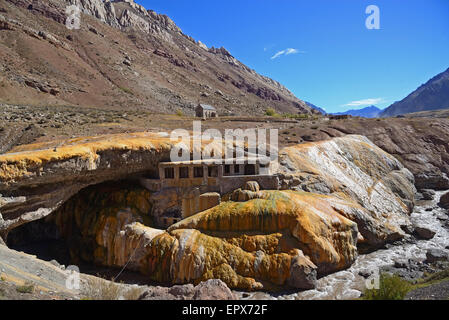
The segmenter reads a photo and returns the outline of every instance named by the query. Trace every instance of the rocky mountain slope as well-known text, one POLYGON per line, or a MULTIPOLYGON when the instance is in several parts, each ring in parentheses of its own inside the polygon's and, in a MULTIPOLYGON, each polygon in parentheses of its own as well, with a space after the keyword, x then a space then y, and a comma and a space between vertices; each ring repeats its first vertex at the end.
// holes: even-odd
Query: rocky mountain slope
POLYGON ((318 111, 322 114, 324 115, 328 113, 324 110, 324 109, 313 104, 309 102, 305 101, 306 104, 310 107, 318 111))
POLYGON ((269 106, 281 112, 302 113, 315 112, 278 82, 260 75, 237 60, 224 48, 210 48, 183 33, 169 17, 148 10, 131 0, 112 1, 90 0, 53 0, 43 1, 21 0, 0 0, 0 102, 12 104, 43 105, 66 105, 121 110, 143 109, 155 112, 173 113, 179 110, 187 114, 193 114, 193 108, 199 102, 213 104, 221 114, 262 114, 269 106), (66 26, 66 7, 72 4, 77 5, 82 9, 80 29, 69 30, 66 26))
POLYGON ((449 109, 441 109, 443 110, 424 111, 420 112, 410 113, 406 114, 405 117, 416 118, 449 118, 449 109))
POLYGON ((381 117, 387 117, 423 111, 445 109, 449 108, 449 67, 447 70, 439 74, 424 84, 404 99, 402 101, 396 102, 381 113, 381 117))
POLYGON ((334 113, 334 115, 345 115, 358 116, 368 118, 374 118, 378 117, 382 110, 377 107, 373 105, 368 107, 360 109, 354 110, 349 110, 344 112, 334 113))

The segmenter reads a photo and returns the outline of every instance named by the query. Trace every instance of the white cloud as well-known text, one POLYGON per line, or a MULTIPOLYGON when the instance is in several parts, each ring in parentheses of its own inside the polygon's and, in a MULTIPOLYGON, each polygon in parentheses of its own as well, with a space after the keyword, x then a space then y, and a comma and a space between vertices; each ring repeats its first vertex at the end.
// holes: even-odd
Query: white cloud
POLYGON ((284 50, 282 50, 278 52, 270 58, 273 60, 278 58, 284 55, 288 55, 302 53, 306 53, 302 51, 300 51, 297 49, 292 48, 288 48, 284 50))
POLYGON ((369 98, 371 99, 366 99, 355 101, 353 101, 347 104, 343 105, 343 106, 347 107, 351 107, 366 106, 375 105, 380 103, 385 102, 383 98, 369 98))
POLYGON ((286 55, 299 53, 299 51, 297 49, 289 48, 285 51, 287 52, 285 53, 286 55))

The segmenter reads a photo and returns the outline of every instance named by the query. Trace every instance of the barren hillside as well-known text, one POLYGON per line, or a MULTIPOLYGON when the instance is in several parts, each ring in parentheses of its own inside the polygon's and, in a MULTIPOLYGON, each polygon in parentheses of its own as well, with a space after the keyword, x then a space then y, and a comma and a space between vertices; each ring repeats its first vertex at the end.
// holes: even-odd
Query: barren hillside
POLYGON ((115 110, 145 110, 153 112, 173 113, 179 110, 186 114, 193 114, 193 108, 199 102, 213 104, 221 114, 246 114, 261 115, 270 106, 281 112, 300 113, 316 113, 278 82, 260 75, 237 60, 224 48, 209 48, 183 33, 170 18, 146 9, 130 0, 117 1, 85 0, 0 0, 0 103, 39 106, 64 105, 115 110), (66 6, 76 4, 82 9, 80 29, 69 30, 66 26, 66 6))

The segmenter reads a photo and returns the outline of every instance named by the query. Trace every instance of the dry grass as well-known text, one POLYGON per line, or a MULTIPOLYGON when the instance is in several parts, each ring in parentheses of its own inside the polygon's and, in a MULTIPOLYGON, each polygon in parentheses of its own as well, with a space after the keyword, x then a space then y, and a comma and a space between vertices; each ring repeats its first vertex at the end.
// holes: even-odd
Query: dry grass
POLYGON ((89 278, 86 283, 82 288, 82 296, 88 299, 93 300, 117 300, 121 299, 121 289, 119 284, 99 278, 89 278))
POLYGON ((85 300, 138 300, 138 299, 145 289, 141 287, 135 286, 131 286, 125 287, 124 283, 117 283, 100 278, 94 277, 96 278, 90 278, 87 280, 87 284, 84 285, 82 289, 82 295, 85 300))
POLYGON ((123 298, 126 300, 138 300, 141 295, 145 290, 144 288, 140 287, 130 287, 125 293, 124 291, 123 298))
POLYGON ((16 288, 17 292, 22 293, 29 293, 29 294, 33 293, 35 289, 35 285, 34 284, 30 282, 26 282, 25 284, 21 286, 17 286, 16 288))

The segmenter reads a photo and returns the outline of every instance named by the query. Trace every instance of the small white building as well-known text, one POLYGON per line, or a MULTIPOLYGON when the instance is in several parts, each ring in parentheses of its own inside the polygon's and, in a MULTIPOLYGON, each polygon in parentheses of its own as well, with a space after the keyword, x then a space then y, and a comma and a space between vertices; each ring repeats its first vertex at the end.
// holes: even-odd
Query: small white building
POLYGON ((205 119, 210 118, 214 118, 218 117, 216 109, 212 106, 204 104, 200 104, 195 108, 196 117, 199 117, 205 119))

